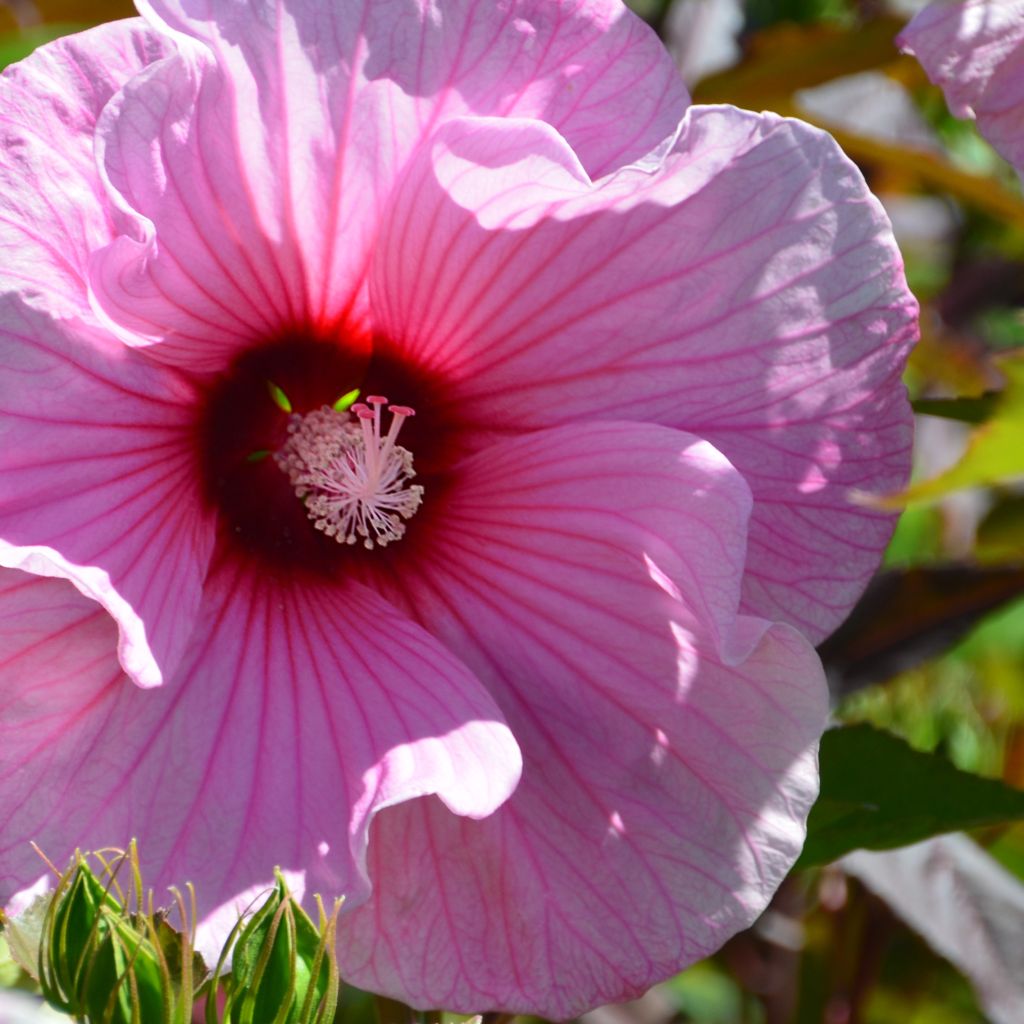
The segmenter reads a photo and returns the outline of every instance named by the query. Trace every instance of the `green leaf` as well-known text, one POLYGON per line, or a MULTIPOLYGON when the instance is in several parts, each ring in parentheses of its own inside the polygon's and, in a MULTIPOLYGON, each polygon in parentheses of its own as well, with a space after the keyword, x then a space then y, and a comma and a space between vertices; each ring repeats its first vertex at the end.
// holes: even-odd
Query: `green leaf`
POLYGON ((915 414, 927 415, 974 424, 980 424, 991 418, 999 400, 999 393, 988 392, 978 397, 964 397, 953 399, 918 399, 911 403, 915 414))
POLYGON ((964 636, 984 615, 1024 595, 1024 567, 985 567, 951 564, 892 570, 877 575, 845 622, 818 648, 834 694, 843 697, 863 687, 883 682, 945 651, 964 636))
POLYGON ((807 841, 796 866, 805 867, 829 863, 856 849, 890 849, 914 843, 938 834, 1024 819, 1024 792, 997 781, 960 771, 942 757, 916 751, 895 736, 862 724, 829 730, 823 736, 820 753, 821 793, 809 816, 807 841))
POLYGON ((1024 562, 1024 494, 1006 495, 991 508, 977 528, 974 556, 981 562, 1024 562))
POLYGON ((973 433, 965 454, 953 467, 936 477, 916 483, 899 493, 881 496, 862 496, 865 503, 881 508, 901 508, 910 503, 937 500, 953 492, 967 488, 1007 482, 1024 477, 1024 363, 1024 358, 1018 355, 998 360, 998 364, 1006 379, 1006 386, 991 417, 973 433))

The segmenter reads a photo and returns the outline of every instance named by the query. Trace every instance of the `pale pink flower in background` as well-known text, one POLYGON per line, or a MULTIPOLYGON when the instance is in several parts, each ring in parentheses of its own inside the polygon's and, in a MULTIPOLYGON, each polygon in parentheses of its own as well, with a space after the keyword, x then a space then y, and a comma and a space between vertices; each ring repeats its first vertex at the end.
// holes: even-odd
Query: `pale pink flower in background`
POLYGON ((932 82, 942 88, 952 113, 961 118, 976 118, 979 130, 1018 171, 1024 174, 1024 0, 940 0, 929 5, 916 15, 898 39, 900 46, 920 61, 932 82))
POLYGON ((798 854, 817 785, 816 744, 825 719, 826 687, 813 648, 846 614, 877 564, 892 521, 849 501, 850 490, 895 490, 908 470, 911 418, 900 378, 916 315, 885 215, 831 138, 801 123, 724 107, 693 107, 655 36, 614 0, 277 0, 140 0, 142 16, 53 43, 0 78, 0 816, 0 899, 40 874, 31 839, 58 862, 74 848, 138 842, 152 883, 194 881, 205 911, 268 879, 274 865, 305 873, 307 891, 348 894, 339 953, 347 980, 425 1008, 530 1010, 557 1018, 633 994, 707 953, 758 915, 798 854), (361 522, 387 546, 337 543, 306 514, 343 535, 361 522), (309 415, 358 387, 367 404, 356 413, 309 415), (376 439, 403 405, 415 410, 395 440, 376 439), (375 426, 376 395, 400 407, 375 426))

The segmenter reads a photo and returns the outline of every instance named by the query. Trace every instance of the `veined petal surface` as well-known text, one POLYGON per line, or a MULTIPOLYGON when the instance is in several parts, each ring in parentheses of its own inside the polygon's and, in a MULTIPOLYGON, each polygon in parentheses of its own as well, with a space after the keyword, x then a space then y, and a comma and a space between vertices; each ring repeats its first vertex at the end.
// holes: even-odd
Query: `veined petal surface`
POLYGON ((959 117, 976 116, 980 131, 1019 172, 1024 173, 1024 0, 947 0, 928 6, 917 14, 898 39, 900 46, 921 62, 932 82, 941 87, 952 112, 959 117))
POLYGON ((0 297, 0 507, 0 565, 68 579, 112 614, 120 630, 119 653, 124 670, 142 687, 159 686, 177 667, 195 622, 215 531, 213 518, 203 507, 197 479, 192 420, 193 388, 174 371, 151 362, 90 325, 54 319, 10 294, 0 297))
POLYGON ((102 611, 63 581, 0 570, 0 731, 3 838, 0 842, 2 901, 39 874, 38 859, 28 844, 32 839, 58 864, 74 850, 123 845, 138 836, 147 880, 156 887, 193 881, 204 912, 268 878, 274 865, 305 871, 308 889, 360 900, 366 892, 365 862, 368 825, 377 810, 426 794, 438 794, 450 813, 484 817, 504 801, 517 783, 521 764, 518 748, 495 705, 468 669, 423 631, 366 588, 294 587, 260 578, 235 562, 214 569, 188 658, 173 679, 155 691, 132 687, 117 665, 114 626, 102 611))
POLYGON ((105 194, 97 175, 93 144, 96 119, 107 102, 130 76, 174 51, 174 42, 135 19, 106 25, 52 42, 0 74, 0 291, 16 290, 29 301, 60 314, 83 314, 88 310, 87 277, 90 251, 109 242, 114 235, 105 194))
POLYGON ((755 495, 745 593, 747 611, 796 625, 817 641, 841 621, 877 564, 893 520, 857 506, 847 497, 852 488, 881 491, 902 484, 910 462, 911 416, 900 374, 916 329, 916 304, 907 289, 887 219, 858 172, 827 135, 799 122, 727 108, 690 107, 672 151, 594 182, 558 133, 537 121, 468 119, 446 126, 410 166, 386 218, 372 273, 372 304, 378 328, 449 381, 447 398, 486 435, 586 418, 636 418, 683 428, 711 441, 743 472, 755 495))
POLYGON ((644 154, 672 131, 686 104, 685 90, 653 32, 616 0, 508 0, 464 0, 438 5, 416 0, 359 0, 343 3, 255 2, 144 0, 139 7, 152 23, 203 44, 126 87, 99 127, 101 164, 114 202, 135 215, 123 238, 97 259, 92 278, 98 302, 110 317, 140 341, 158 342, 159 357, 197 367, 222 365, 227 354, 266 330, 360 319, 366 266, 385 202, 410 153, 445 120, 467 113, 539 117, 562 130, 592 173, 602 173, 644 154))
POLYGON ((817 785, 815 750, 826 712, 824 679, 814 649, 791 628, 737 615, 750 493, 739 473, 710 445, 682 432, 652 425, 605 423, 558 427, 498 444, 467 461, 449 497, 436 559, 402 578, 402 592, 416 617, 473 668, 494 694, 523 749, 524 777, 510 801, 486 821, 459 823, 430 800, 383 813, 375 825, 369 854, 374 896, 340 929, 342 971, 354 983, 412 1000, 414 1005, 523 1011, 563 1020, 598 1002, 625 999, 710 951, 757 916, 797 855, 817 785))

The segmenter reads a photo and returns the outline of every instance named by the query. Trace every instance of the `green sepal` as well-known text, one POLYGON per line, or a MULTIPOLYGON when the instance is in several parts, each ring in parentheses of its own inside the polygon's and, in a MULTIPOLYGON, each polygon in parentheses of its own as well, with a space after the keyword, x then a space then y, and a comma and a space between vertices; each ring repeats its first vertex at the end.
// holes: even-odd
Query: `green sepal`
POLYGON ((100 929, 101 937, 82 977, 82 1000, 89 1021, 113 1024, 147 1024, 151 1021, 168 1024, 172 1021, 169 1002, 171 983, 166 967, 138 924, 118 914, 101 909, 100 913, 108 926, 100 929))
POLYGON ((39 953, 39 978, 44 997, 54 1006, 73 1014, 85 1013, 84 988, 89 965, 99 946, 106 930, 99 910, 104 907, 116 912, 120 909, 118 903, 96 877, 84 857, 78 852, 72 865, 58 881, 48 912, 39 953))
MULTIPOLYGON (((85 857, 77 853, 67 871, 59 877, 47 910, 39 948, 39 981, 45 1000, 86 1024, 190 1024, 196 987, 207 973, 201 957, 192 948, 191 936, 177 932, 166 920, 164 913, 153 911, 151 892, 144 912, 141 903, 143 890, 134 843, 110 863, 101 854, 93 855, 104 871, 101 882, 85 857), (117 872, 127 862, 131 878, 127 896, 117 882, 117 872), (133 891, 138 909, 129 910, 133 891)), ((185 928, 190 921, 181 894, 173 892, 185 928)))
POLYGON ((230 949, 232 954, 232 969, 223 981, 225 992, 224 1019, 232 1024, 329 1024, 334 1018, 339 988, 335 946, 335 931, 339 903, 329 919, 320 907, 320 928, 316 926, 291 895, 282 874, 277 870, 275 886, 265 902, 248 920, 240 921, 228 941, 207 1001, 207 1023, 214 1024, 221 968, 230 949))

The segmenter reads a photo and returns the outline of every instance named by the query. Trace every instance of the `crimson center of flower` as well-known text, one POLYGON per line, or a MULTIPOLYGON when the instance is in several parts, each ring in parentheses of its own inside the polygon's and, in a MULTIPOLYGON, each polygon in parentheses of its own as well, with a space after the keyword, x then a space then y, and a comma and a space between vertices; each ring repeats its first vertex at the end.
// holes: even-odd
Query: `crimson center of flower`
POLYGON ((412 559, 430 543, 434 520, 440 518, 451 469, 466 436, 456 402, 449 400, 450 381, 413 361, 382 338, 361 339, 344 332, 296 332, 251 347, 203 387, 196 426, 196 445, 205 494, 220 523, 222 545, 257 559, 267 572, 327 576, 397 571, 394 561, 412 559))
POLYGON ((288 426, 289 438, 275 457, 276 464, 287 475, 314 526, 339 543, 354 544, 359 540, 368 551, 401 538, 405 533, 405 523, 420 506, 424 487, 409 483, 415 475, 412 452, 396 443, 403 422, 415 413, 411 407, 395 405, 390 407, 391 421, 386 436, 381 435, 381 411, 389 404, 384 396, 369 396, 366 402, 353 405, 350 413, 326 405, 305 415, 294 414, 288 426))

